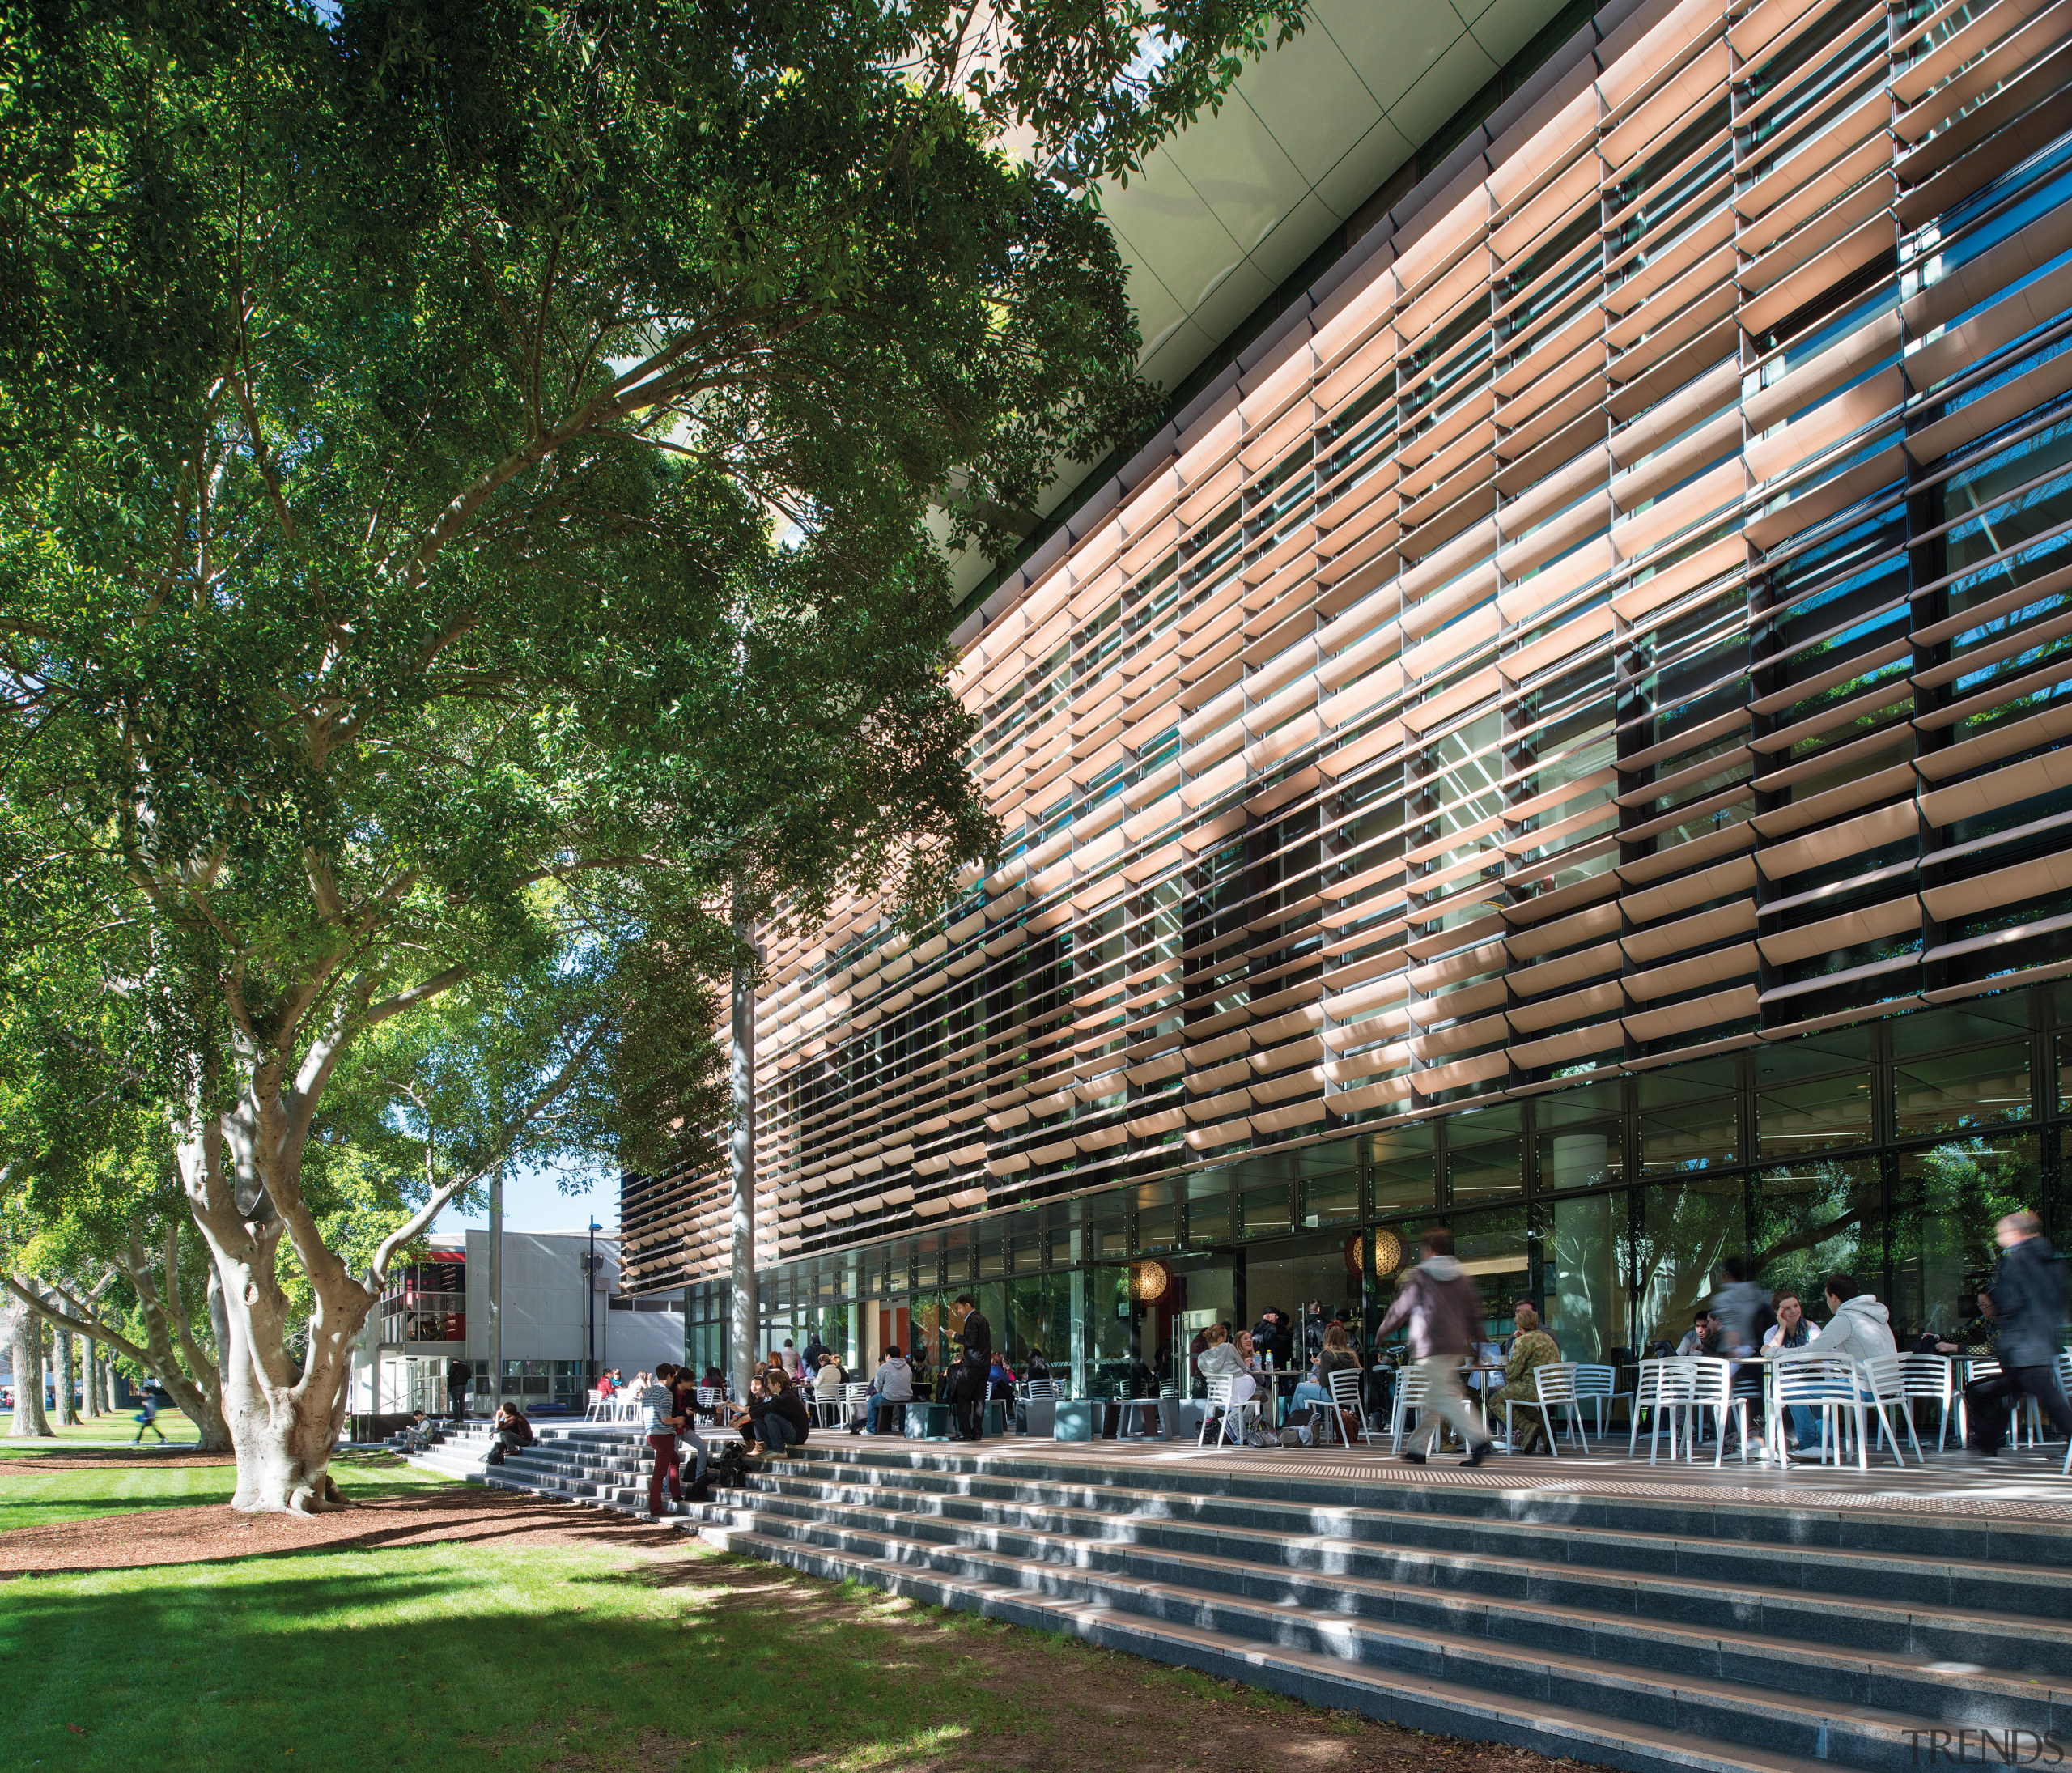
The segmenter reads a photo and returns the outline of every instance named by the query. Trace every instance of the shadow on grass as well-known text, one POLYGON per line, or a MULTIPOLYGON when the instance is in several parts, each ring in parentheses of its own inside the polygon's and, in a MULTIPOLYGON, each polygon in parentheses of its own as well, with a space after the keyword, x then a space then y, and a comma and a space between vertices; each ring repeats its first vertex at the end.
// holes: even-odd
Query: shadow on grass
POLYGON ((584 1547, 530 1552, 439 1545, 380 1553, 338 1547, 299 1557, 34 1580, 11 1588, 0 1622, 0 1704, 20 1725, 11 1738, 20 1759, 98 1773, 168 1765, 205 1769, 532 1768, 567 1773, 642 1765, 699 1773, 800 1766, 841 1771, 970 1767, 971 1740, 1001 1741, 1042 1722, 1033 1707, 955 1684, 949 1634, 940 1622, 892 1632, 841 1607, 836 1592, 762 1567, 686 1557, 681 1580, 607 1569, 584 1547), (912 1656, 921 1637, 941 1640, 939 1659, 912 1656))

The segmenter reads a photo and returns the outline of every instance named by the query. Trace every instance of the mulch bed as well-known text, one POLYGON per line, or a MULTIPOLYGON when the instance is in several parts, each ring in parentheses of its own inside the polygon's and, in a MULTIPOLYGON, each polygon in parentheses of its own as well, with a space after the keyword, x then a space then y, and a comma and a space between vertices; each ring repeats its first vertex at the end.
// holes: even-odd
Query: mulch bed
MULTIPOLYGON (((96 1517, 0 1532, 0 1580, 29 1575, 185 1564, 309 1551, 449 1542, 510 1545, 573 1544, 649 1549, 677 1543, 675 1533, 619 1515, 455 1486, 410 1495, 373 1499, 353 1509, 312 1516, 241 1515, 224 1506, 200 1505, 125 1512, 118 1520, 96 1517)), ((350 1474, 340 1472, 350 1494, 350 1474)))
POLYGON ((0 1478, 10 1470, 38 1473, 140 1468, 173 1465, 183 1467, 228 1466, 234 1464, 234 1455, 228 1452, 206 1452, 192 1445, 159 1448, 149 1443, 142 1449, 134 1446, 68 1448, 62 1452, 15 1453, 0 1465, 0 1478))

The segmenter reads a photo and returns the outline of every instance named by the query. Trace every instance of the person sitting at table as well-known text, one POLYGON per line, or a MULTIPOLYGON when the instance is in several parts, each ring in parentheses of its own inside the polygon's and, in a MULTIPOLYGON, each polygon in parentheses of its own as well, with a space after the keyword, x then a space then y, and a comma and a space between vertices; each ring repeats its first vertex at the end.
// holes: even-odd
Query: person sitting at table
POLYGON ((1706 1356, 1716 1355, 1719 1350, 1719 1333, 1709 1310, 1700 1307, 1696 1312, 1692 1325, 1679 1343, 1676 1351, 1678 1357, 1706 1356))
MULTIPOLYGON (((1263 1364, 1250 1331, 1239 1331, 1232 1339, 1228 1326, 1218 1324, 1211 1327, 1221 1331, 1225 1340, 1232 1341, 1242 1359, 1244 1371, 1256 1376, 1264 1371, 1263 1364)), ((1208 1345, 1207 1334, 1204 1331, 1205 1348, 1208 1345)))
POLYGON ((1514 1307, 1515 1333, 1504 1371, 1504 1384, 1488 1398, 1487 1415, 1492 1429, 1507 1403, 1520 1405, 1528 1427, 1520 1451, 1526 1454, 1552 1448, 1543 1409, 1539 1405, 1537 1385, 1534 1375, 1539 1367, 1561 1361, 1560 1350, 1552 1337, 1542 1328, 1535 1308, 1527 1301, 1519 1301, 1514 1307))
POLYGON ((833 1406, 839 1404, 841 1388, 844 1381, 843 1370, 831 1352, 823 1352, 820 1357, 818 1371, 813 1375, 813 1388, 816 1405, 833 1406))
POLYGON ((1306 1376, 1295 1388, 1290 1404, 1291 1414, 1308 1405, 1331 1408, 1331 1380, 1335 1372, 1348 1371, 1358 1375, 1362 1366, 1343 1322, 1331 1321, 1324 1329, 1323 1343, 1310 1376, 1306 1376))
POLYGON ((987 1379, 988 1400, 1004 1400, 1011 1413, 1017 1380, 1001 1353, 996 1351, 989 1364, 987 1379))
MULTIPOLYGON (((1208 1345, 1199 1361, 1203 1377, 1212 1386, 1220 1379, 1229 1380, 1229 1404, 1233 1413, 1259 1395, 1259 1381, 1246 1368, 1242 1354, 1229 1339, 1227 1333, 1221 1324, 1212 1324, 1207 1333, 1208 1345)), ((1242 1435, 1232 1437, 1242 1440, 1242 1435)))
POLYGON ((1048 1380, 1051 1375, 1041 1348, 1031 1348, 1026 1358, 1023 1377, 1026 1381, 1032 1382, 1048 1380))
POLYGON ((851 1425, 851 1433, 876 1433, 879 1412, 885 1405, 911 1403, 915 1395, 914 1371, 902 1358, 898 1345, 891 1345, 874 1376, 862 1425, 851 1425))
MULTIPOLYGON (((1777 1294, 1772 1304, 1777 1320, 1765 1333, 1760 1354, 1765 1358, 1806 1347, 1821 1335, 1820 1329, 1807 1317, 1797 1294, 1787 1290, 1777 1294)), ((1792 1405, 1787 1409, 1789 1445, 1811 1449, 1818 1445, 1820 1439, 1819 1421, 1811 1405, 1792 1405)))
POLYGON ((1275 1367, 1286 1369, 1293 1362, 1293 1343, 1289 1323, 1285 1315, 1277 1307, 1270 1307, 1264 1309, 1251 1332, 1255 1349, 1263 1361, 1271 1361, 1275 1367))
POLYGON ((1325 1329, 1320 1349, 1311 1371, 1295 1388, 1291 1401, 1291 1411, 1310 1404, 1325 1404, 1330 1401, 1330 1375, 1339 1371, 1359 1371, 1361 1363, 1343 1324, 1331 1324, 1325 1329))

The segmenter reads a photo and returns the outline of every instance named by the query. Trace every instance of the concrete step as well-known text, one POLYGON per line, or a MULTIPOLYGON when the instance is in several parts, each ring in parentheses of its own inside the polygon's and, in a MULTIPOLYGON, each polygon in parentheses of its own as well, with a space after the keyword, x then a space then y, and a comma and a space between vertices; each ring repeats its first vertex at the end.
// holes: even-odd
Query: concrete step
POLYGON ((757 1475, 749 1490, 757 1510, 854 1524, 945 1542, 970 1541, 1035 1561, 1144 1572, 1161 1566, 1196 1570, 1198 1585, 1276 1596, 1300 1590, 1304 1606, 1403 1618, 1406 1609, 1505 1608, 1566 1631, 1582 1619, 1684 1639, 1694 1622, 1726 1639, 1822 1647, 1802 1669, 1794 1652, 1771 1677, 1792 1690, 1832 1691, 1826 1666, 1836 1652, 1851 1669, 1954 1661, 2007 1674, 2058 1674, 2072 1666, 2072 1623, 2007 1617, 1978 1609, 1853 1601, 1844 1609, 1817 1591, 1601 1570, 1555 1560, 1386 1547, 1257 1525, 1240 1532, 1158 1522, 1116 1539, 1112 1513, 942 1498, 937 1507, 779 1473, 757 1475))
POLYGON ((834 1580, 855 1580, 932 1604, 952 1606, 1042 1630, 1071 1631, 1097 1643, 1274 1690, 1323 1707, 1356 1710, 1430 1732, 1518 1743, 1551 1757, 1565 1756, 1639 1773, 1695 1768, 1700 1773, 1811 1773, 1828 1762, 1760 1747, 1738 1747, 1709 1742, 1662 1720, 1616 1720, 1550 1700, 1514 1701, 1479 1683, 1349 1662, 1331 1652, 1232 1639, 1203 1626, 1136 1614, 1013 1586, 963 1581, 894 1562, 843 1554, 745 1532, 707 1527, 703 1535, 724 1548, 834 1580))
MULTIPOLYGON (((1063 1531, 1073 1519, 1098 1522, 1126 1515, 1136 1535, 1183 1548, 1206 1533, 1234 1538, 1231 1555, 1252 1533, 1435 1556, 1540 1563, 1730 1588, 1798 1592, 1819 1607, 1841 1596, 1928 1608, 2072 1621, 2072 1585, 2060 1567, 2020 1567, 2006 1551, 1993 1557, 1923 1554, 1911 1518, 1893 1524, 1883 1541, 1860 1533, 1849 1547, 1696 1537, 1675 1530, 1675 1518, 1660 1526, 1607 1528, 1568 1520, 1543 1524, 1429 1515, 1414 1507, 1315 1504, 1274 1499, 1233 1499, 1207 1492, 1185 1496, 1114 1486, 1017 1484, 998 1478, 943 1481, 941 1474, 854 1467, 835 1454, 830 1461, 850 1481, 868 1487, 843 1492, 855 1499, 941 1509, 976 1522, 1044 1525, 1063 1531)), ((1976 1536, 1958 1541, 1975 1551, 1997 1549, 1976 1536)), ((821 1467, 813 1481, 831 1477, 821 1467)), ((1628 1509, 1624 1519, 1645 1520, 1628 1509)))
POLYGON ((812 1448, 834 1463, 868 1472, 872 1481, 952 1490, 959 1494, 1011 1495, 1032 1490, 1083 1507, 1099 1507, 1101 1497, 1126 1495, 1132 1511, 1182 1512, 1207 1505, 1236 1519, 1255 1504, 1379 1516, 1404 1522, 1403 1535, 1429 1521, 1455 1536, 1467 1520, 1493 1532, 1501 1527, 1638 1533, 1660 1539, 1787 1546, 1794 1550, 1878 1549, 1899 1541, 1920 1558, 2072 1570, 2072 1525, 2014 1519, 1987 1512, 1940 1515, 1801 1504, 1783 1495, 1777 1504, 1613 1495, 1424 1484, 1391 1481, 1389 1465, 1377 1465, 1374 1479, 1354 1481, 1305 1476, 1308 1453, 1281 1462, 1265 1454, 1259 1476, 1192 1466, 1105 1466, 1023 1456, 990 1459, 869 1445, 839 1435, 812 1448))
POLYGON ((847 1555, 920 1567, 948 1580, 1007 1587, 1206 1626, 1225 1636, 1281 1642, 1399 1669, 1451 1676, 1468 1667, 1494 1690, 1525 1697, 1552 1697, 1594 1711, 1634 1705, 1644 1718, 1669 1705, 1692 1712, 1701 1733, 1719 1740, 1797 1744, 1797 1751, 1875 1767, 1891 1765, 1891 1741, 1918 1724, 2046 1731, 2071 1694, 2019 1677, 1942 1673, 1918 1659, 1835 1652, 1815 1643, 1780 1643, 1761 1633, 1599 1616, 1573 1609, 1473 1601, 1335 1579, 1233 1580, 1238 1567, 1204 1558, 1174 1559, 1122 1547, 1080 1546, 1072 1564, 1020 1554, 1021 1547, 915 1539, 902 1520, 886 1527, 786 1515, 754 1507, 711 1510, 728 1527, 847 1555), (1816 1749, 1819 1731, 1841 1716, 1877 1724, 1862 1742, 1816 1749))

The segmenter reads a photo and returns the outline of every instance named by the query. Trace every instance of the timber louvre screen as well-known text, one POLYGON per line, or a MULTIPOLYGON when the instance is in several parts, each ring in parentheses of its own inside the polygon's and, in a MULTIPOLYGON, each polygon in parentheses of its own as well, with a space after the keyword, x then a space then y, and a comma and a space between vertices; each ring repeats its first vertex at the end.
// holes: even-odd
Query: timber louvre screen
MULTIPOLYGON (((914 942, 873 903, 774 950, 760 1020, 761 1261, 890 1236, 1013 1202, 1149 1179, 1230 1154, 1817 1030, 2072 968, 2072 4, 1703 3, 1637 15, 1365 264, 972 643, 956 680, 983 720, 979 765, 1011 857, 914 942)), ((635 1284, 672 1284, 724 1270, 724 1179, 680 1175, 629 1189, 626 1228, 635 1284)))

